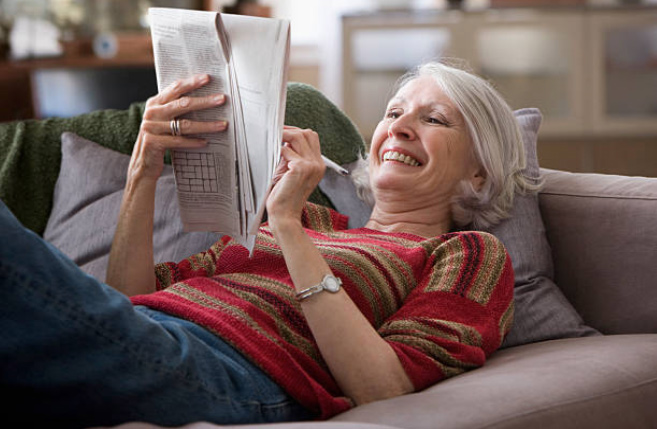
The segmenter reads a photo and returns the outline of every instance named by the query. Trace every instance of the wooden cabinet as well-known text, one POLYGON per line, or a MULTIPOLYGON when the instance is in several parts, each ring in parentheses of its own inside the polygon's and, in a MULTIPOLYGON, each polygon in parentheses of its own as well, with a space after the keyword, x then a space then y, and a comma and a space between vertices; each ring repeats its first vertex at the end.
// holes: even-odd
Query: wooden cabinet
POLYGON ((157 92, 153 59, 150 44, 150 36, 144 35, 139 39, 131 38, 115 57, 107 59, 96 57, 91 51, 52 58, 13 61, 7 60, 0 61, 0 89, 2 96, 0 107, 0 121, 6 121, 39 118, 51 116, 72 116, 103 108, 127 108, 131 102, 144 100, 157 92))
POLYGON ((618 9, 583 7, 505 8, 476 11, 447 10, 443 11, 422 11, 414 10, 347 15, 343 17, 343 107, 365 136, 369 137, 382 114, 385 102, 396 79, 408 68, 427 60, 454 57, 465 59, 475 72, 491 80, 514 108, 534 106, 540 108, 545 116, 540 136, 545 139, 642 138, 657 136, 657 8, 645 6, 618 9))
POLYGON ((2 102, 0 102, 0 122, 33 118, 35 115, 32 100, 30 74, 24 70, 12 68, 0 64, 0 94, 2 94, 2 102))

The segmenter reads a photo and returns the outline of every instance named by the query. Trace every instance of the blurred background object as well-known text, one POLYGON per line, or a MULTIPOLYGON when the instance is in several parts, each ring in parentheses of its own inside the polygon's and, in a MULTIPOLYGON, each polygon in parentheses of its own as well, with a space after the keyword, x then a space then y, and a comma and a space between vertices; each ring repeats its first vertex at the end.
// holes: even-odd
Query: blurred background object
POLYGON ((66 116, 103 108, 125 108, 133 101, 143 101, 156 91, 147 13, 150 6, 171 7, 228 12, 290 19, 292 31, 289 79, 314 85, 347 113, 367 140, 382 114, 382 108, 397 77, 419 62, 457 57, 465 59, 470 67, 493 83, 514 108, 536 106, 545 114, 539 141, 539 156, 543 166, 573 170, 657 176, 657 70, 657 0, 426 0, 0 0, 0 120, 66 116))
POLYGON ((204 1, 196 0, 0 0, 0 87, 3 97, 0 107, 0 120, 71 116, 95 110, 109 108, 126 109, 132 102, 143 101, 157 91, 148 21, 148 8, 154 6, 202 9, 204 1))
POLYGON ((229 5, 223 6, 222 11, 226 13, 262 17, 271 17, 271 6, 261 4, 258 0, 237 0, 229 5))

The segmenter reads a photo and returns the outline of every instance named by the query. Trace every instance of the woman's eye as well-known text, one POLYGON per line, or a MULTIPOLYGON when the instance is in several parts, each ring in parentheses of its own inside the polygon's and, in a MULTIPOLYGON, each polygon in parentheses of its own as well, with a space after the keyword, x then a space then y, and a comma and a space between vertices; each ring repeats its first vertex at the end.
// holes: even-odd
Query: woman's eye
POLYGON ((443 120, 439 118, 432 117, 428 117, 427 120, 430 124, 442 125, 446 125, 446 122, 443 120))
POLYGON ((398 111, 394 110, 387 111, 385 117, 388 118, 396 119, 397 118, 401 115, 400 114, 398 111))

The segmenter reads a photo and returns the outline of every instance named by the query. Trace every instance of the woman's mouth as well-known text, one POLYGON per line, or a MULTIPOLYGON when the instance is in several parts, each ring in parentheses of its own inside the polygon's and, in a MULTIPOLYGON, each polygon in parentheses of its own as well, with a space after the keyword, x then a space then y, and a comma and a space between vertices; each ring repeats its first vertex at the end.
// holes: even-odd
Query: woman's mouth
POLYGON ((400 153, 395 151, 386 151, 382 156, 383 161, 393 161, 402 163, 413 167, 421 165, 419 161, 409 155, 400 153))

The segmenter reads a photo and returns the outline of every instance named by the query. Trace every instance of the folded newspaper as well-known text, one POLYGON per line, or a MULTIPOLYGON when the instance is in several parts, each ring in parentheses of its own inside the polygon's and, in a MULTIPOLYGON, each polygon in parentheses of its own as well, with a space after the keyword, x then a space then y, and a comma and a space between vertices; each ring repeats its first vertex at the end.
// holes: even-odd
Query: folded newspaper
POLYGON ((211 80, 209 84, 188 94, 194 97, 222 92, 228 96, 224 106, 195 112, 182 116, 197 121, 227 120, 230 126, 226 132, 198 135, 209 142, 205 148, 173 151, 172 157, 182 221, 185 231, 214 231, 229 235, 249 249, 253 249, 256 234, 264 213, 264 206, 276 165, 279 160, 285 110, 290 33, 289 20, 254 17, 202 11, 171 8, 149 8, 149 15, 158 87, 160 91, 176 80, 201 73, 210 74, 211 80))

